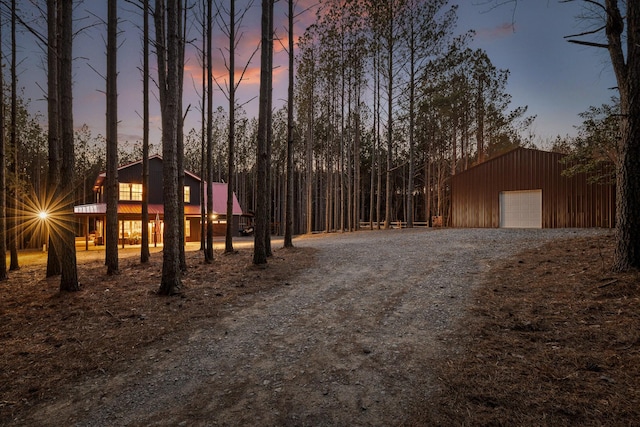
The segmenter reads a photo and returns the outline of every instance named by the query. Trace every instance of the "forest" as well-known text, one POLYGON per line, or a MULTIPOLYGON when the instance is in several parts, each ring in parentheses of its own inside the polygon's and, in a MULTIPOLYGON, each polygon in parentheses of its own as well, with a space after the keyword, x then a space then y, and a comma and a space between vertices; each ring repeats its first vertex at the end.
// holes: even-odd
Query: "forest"
MULTIPOLYGON (((364 2, 349 2, 349 8, 336 1, 322 3, 315 22, 300 38, 296 50, 294 149, 295 233, 356 229, 360 222, 384 223, 386 216, 392 222, 429 222, 431 216, 447 217, 447 177, 497 153, 532 142, 523 136, 534 117, 526 117, 526 106, 511 109, 509 93, 505 92, 509 71, 496 69, 485 52, 466 47, 474 32, 456 36, 456 8, 443 1, 398 3, 394 26, 383 28, 381 5, 375 1, 363 8, 364 2)), ((235 151, 233 158, 235 176, 228 178, 229 108, 217 107, 212 113, 213 179, 233 183, 242 206, 252 212, 255 205, 255 146, 257 119, 246 115, 242 106, 236 104, 234 125, 235 151)), ((23 192, 40 193, 48 169, 46 127, 41 126, 43 116, 32 116, 18 92, 18 136, 23 192)), ((94 134, 86 123, 75 128, 76 170, 76 203, 91 201, 93 180, 105 167, 106 137, 94 134)), ((274 222, 282 223, 284 210, 283 181, 286 165, 287 105, 273 112, 273 150, 272 157, 274 222)), ((201 172, 203 128, 185 129, 184 145, 185 169, 197 173, 201 172)), ((118 164, 123 165, 142 158, 142 142, 119 145, 118 164)), ((187 19, 200 22, 202 5, 190 4, 187 19)), ((161 141, 152 141, 150 145, 151 154, 160 154, 161 141)), ((12 99, 7 85, 5 100, 12 99)))
MULTIPOLYGON (((82 12, 81 1, 63 16, 61 2, 50 0, 46 5, 10 0, 2 2, 2 64, 3 146, 6 158, 7 223, 9 250, 42 245, 41 237, 25 218, 46 203, 52 180, 58 180, 64 168, 52 161, 52 125, 52 112, 33 114, 19 87, 46 82, 21 82, 17 76, 16 38, 33 37, 44 43, 43 56, 61 59, 49 37, 58 37, 57 49, 65 50, 61 35, 51 31, 51 19, 75 32, 99 31, 107 46, 106 97, 107 135, 94 135, 89 124, 74 124, 69 141, 73 158, 66 161, 73 167, 69 202, 80 204, 92 200, 92 185, 97 174, 155 153, 168 157, 167 145, 172 145, 180 170, 189 170, 209 181, 230 182, 242 206, 278 234, 293 234, 387 228, 399 222, 406 227, 449 224, 449 177, 512 148, 534 144, 531 126, 536 117, 527 115, 527 106, 512 106, 507 86, 510 71, 496 68, 486 52, 469 48, 475 32, 457 29, 456 6, 445 0, 323 0, 316 5, 288 2, 286 37, 274 31, 273 1, 262 1, 262 42, 253 47, 255 56, 261 55, 260 114, 251 118, 235 94, 245 78, 249 62, 237 66, 235 50, 243 36, 243 21, 259 7, 252 2, 214 2, 210 0, 159 1, 135 0, 109 2, 109 16, 87 27, 75 20, 82 12), (117 108, 109 107, 109 98, 117 97, 117 68, 109 69, 117 57, 119 23, 133 23, 140 33, 141 55, 159 67, 141 70, 141 79, 159 94, 149 99, 147 85, 145 100, 162 104, 162 140, 125 142, 117 138, 117 108), (184 107, 179 98, 184 85, 185 47, 187 43, 198 51, 198 65, 202 70, 200 105, 184 107), (273 80, 273 45, 278 45, 289 55, 289 91, 286 105, 273 109, 269 82, 273 80), (172 59, 177 65, 175 98, 179 112, 174 115, 176 129, 165 129, 165 111, 172 105, 163 94, 172 75, 172 59), (212 49, 222 51, 227 76, 212 76, 212 49), (180 124, 191 107, 202 117, 201 126, 187 129, 180 124), (294 18, 315 14, 315 20, 300 34, 294 34, 294 18), (215 86, 223 93, 227 107, 213 106, 212 91, 215 86), (261 169, 261 140, 267 143, 266 171, 261 169), (211 32, 216 25, 227 38, 222 45, 220 36, 212 41, 211 32), (177 38, 176 58, 172 58, 171 33, 177 38), (267 196, 265 209, 259 199, 267 196)), ((620 99, 613 97, 611 104, 587 107, 577 137, 558 137, 552 147, 589 161, 615 158, 619 126, 620 99)))

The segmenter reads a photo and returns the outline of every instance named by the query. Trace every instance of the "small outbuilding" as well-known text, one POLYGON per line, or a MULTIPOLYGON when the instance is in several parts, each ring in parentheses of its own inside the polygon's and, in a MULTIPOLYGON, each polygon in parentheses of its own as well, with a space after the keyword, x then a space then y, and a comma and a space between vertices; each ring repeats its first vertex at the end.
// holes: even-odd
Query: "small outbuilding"
POLYGON ((581 173, 569 176, 562 173, 573 165, 563 163, 564 154, 524 148, 520 147, 453 176, 451 180, 451 227, 508 228, 583 228, 600 227, 611 228, 615 226, 615 186, 611 183, 598 182, 595 177, 611 173, 613 165, 603 164, 591 174, 581 173))

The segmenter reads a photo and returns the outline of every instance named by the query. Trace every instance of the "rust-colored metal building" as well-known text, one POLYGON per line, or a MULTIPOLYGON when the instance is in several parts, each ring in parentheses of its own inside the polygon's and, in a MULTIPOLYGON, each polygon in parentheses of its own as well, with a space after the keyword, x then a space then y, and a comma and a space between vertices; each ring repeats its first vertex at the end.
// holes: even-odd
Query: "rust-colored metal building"
MULTIPOLYGON (((612 228, 615 224, 615 188, 613 184, 592 183, 589 175, 582 173, 571 176, 563 176, 562 171, 572 166, 563 164, 563 154, 523 148, 518 148, 453 176, 451 181, 452 227, 509 228, 582 228, 599 227, 612 228)), ((594 176, 604 172, 613 165, 604 165, 601 170, 594 172, 594 176)))

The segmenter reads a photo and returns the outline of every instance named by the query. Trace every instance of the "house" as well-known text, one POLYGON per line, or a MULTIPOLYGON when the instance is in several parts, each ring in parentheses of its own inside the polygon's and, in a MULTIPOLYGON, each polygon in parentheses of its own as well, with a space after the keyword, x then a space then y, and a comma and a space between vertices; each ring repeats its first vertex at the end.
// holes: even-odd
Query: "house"
POLYGON ((612 171, 612 164, 603 164, 591 174, 579 173, 570 177, 563 175, 563 171, 572 166, 563 163, 564 154, 524 148, 520 147, 453 176, 451 180, 451 226, 456 227, 495 227, 532 228, 615 227, 615 186, 611 183, 595 183, 591 178, 612 171))
MULTIPOLYGON (((135 244, 140 242, 142 227, 142 160, 118 168, 119 193, 118 216, 120 243, 135 244)), ((164 221, 162 158, 156 155, 149 158, 149 187, 148 191, 149 233, 149 244, 162 242, 164 221)), ((95 244, 101 244, 105 233, 106 219, 105 185, 106 173, 101 173, 94 183, 95 203, 75 206, 74 215, 84 220, 86 235, 95 234, 95 244)), ((184 191, 185 241, 200 241, 201 207, 201 178, 185 170, 184 181, 184 191)), ((212 183, 213 198, 214 234, 225 235, 226 221, 227 183, 212 183)), ((234 192, 233 197, 233 230, 239 230, 239 220, 243 213, 236 196, 234 192)))

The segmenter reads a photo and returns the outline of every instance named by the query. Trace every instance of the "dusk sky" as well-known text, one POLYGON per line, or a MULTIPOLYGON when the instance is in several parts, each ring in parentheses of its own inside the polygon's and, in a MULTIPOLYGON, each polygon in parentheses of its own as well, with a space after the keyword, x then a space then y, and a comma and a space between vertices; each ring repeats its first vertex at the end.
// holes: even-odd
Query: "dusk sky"
MULTIPOLYGON (((485 49, 496 67, 510 70, 508 91, 513 97, 511 108, 529 105, 528 115, 538 115, 532 130, 540 147, 557 135, 575 135, 575 127, 581 123, 578 114, 591 106, 608 102, 614 94, 615 81, 606 50, 584 47, 568 43, 563 37, 582 30, 575 18, 581 11, 578 3, 560 4, 556 1, 529 0, 519 1, 516 12, 510 4, 493 10, 480 4, 485 0, 464 0, 450 3, 459 5, 457 34, 473 28, 477 35, 471 47, 485 49)), ((104 134, 105 112, 104 80, 94 69, 103 74, 106 67, 104 31, 94 29, 78 35, 74 42, 74 123, 77 128, 84 123, 89 124, 93 135, 104 134)), ((133 15, 122 10, 130 7, 120 0, 121 29, 119 57, 119 140, 133 142, 142 139, 142 86, 139 68, 141 64, 141 36, 126 18, 133 15)), ((19 43, 19 86, 24 87, 26 97, 31 99, 31 110, 46 113, 42 88, 46 88, 43 53, 29 34, 22 34, 19 43)), ((201 86, 201 72, 192 47, 186 67, 185 106, 191 104, 184 131, 200 127, 199 101, 196 92, 201 86)), ((257 101, 248 102, 258 95, 259 52, 241 85, 238 95, 240 103, 248 103, 245 107, 249 116, 256 115, 257 101)), ((241 28, 243 35, 240 49, 245 52, 253 51, 259 39, 259 24, 260 1, 255 1, 241 28)), ((286 54, 276 45, 275 65, 283 64, 274 71, 274 108, 283 105, 286 94, 286 54)), ((95 20, 86 10, 106 19, 106 2, 91 2, 78 6, 75 17, 88 16, 85 21, 76 23, 77 28, 95 20)), ((276 7, 276 23, 278 33, 286 44, 286 30, 285 1, 279 1, 276 7)), ((159 144, 159 108, 152 98, 152 143, 159 144)), ((299 33, 315 18, 312 11, 298 19, 297 29, 299 33)), ((216 104, 226 104, 226 100, 217 88, 214 94, 216 104)), ((218 59, 216 75, 224 77, 222 62, 218 59)), ((239 66, 248 60, 248 52, 236 60, 239 66)), ((199 28, 192 28, 194 38, 199 38, 199 28)), ((216 46, 226 49, 228 42, 222 41, 216 46)), ((298 4, 298 10, 304 9, 303 3, 313 3, 306 0, 298 4)), ((237 1, 237 9, 247 2, 237 1)), ((151 57, 151 64, 155 69, 155 57, 151 57)), ((2 36, 6 44, 9 37, 2 36)), ((139 22, 139 16, 131 19, 139 22)))
POLYGON ((585 23, 575 19, 582 11, 581 2, 561 4, 556 0, 519 0, 515 12, 513 4, 494 9, 477 5, 485 0, 460 0, 459 28, 473 28, 478 33, 472 47, 485 49, 496 67, 510 70, 508 92, 513 96, 512 107, 529 105, 528 115, 538 115, 532 130, 541 141, 552 139, 557 135, 576 135, 575 126, 582 124, 578 115, 592 105, 597 106, 609 102, 612 96, 617 95, 615 79, 610 63, 608 53, 605 49, 581 46, 567 42, 563 37, 583 32, 585 23))

